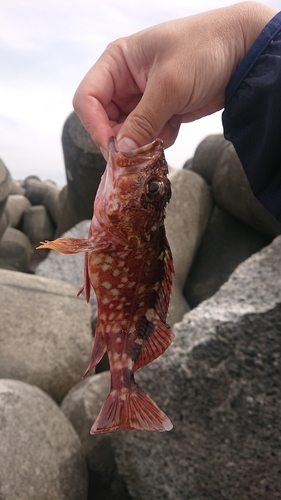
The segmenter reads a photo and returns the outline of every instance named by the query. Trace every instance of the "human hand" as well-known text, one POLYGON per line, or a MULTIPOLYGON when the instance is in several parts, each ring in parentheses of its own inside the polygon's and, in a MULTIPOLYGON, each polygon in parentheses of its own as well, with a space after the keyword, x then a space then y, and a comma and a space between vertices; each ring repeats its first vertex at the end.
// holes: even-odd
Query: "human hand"
POLYGON ((275 9, 255 2, 244 2, 238 4, 189 17, 179 19, 158 25, 125 38, 121 38, 110 44, 97 62, 87 74, 76 91, 73 101, 74 108, 83 124, 103 153, 107 157, 108 140, 112 136, 116 136, 119 149, 126 150, 141 146, 152 141, 157 137, 161 137, 166 148, 175 142, 181 123, 195 120, 223 108, 225 89, 236 67, 263 28, 276 13, 275 9))

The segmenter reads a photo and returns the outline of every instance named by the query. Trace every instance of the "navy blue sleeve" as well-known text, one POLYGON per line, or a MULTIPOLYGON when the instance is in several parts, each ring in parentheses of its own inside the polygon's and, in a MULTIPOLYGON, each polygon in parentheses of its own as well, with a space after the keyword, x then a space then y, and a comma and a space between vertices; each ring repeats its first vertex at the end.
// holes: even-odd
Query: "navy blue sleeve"
POLYGON ((232 142, 248 178, 253 193, 266 208, 281 222, 281 11, 266 26, 238 66, 226 89, 225 102, 225 109, 222 116, 225 138, 232 142))

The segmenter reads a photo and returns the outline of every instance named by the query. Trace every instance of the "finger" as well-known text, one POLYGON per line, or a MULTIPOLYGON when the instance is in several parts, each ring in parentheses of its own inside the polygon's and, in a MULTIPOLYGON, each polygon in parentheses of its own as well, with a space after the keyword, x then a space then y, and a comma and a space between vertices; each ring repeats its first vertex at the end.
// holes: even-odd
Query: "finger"
POLYGON ((147 86, 141 99, 135 108, 128 116, 119 130, 117 137, 117 143, 119 144, 121 140, 125 144, 126 140, 130 145, 130 141, 138 146, 144 145, 159 137, 161 130, 170 146, 173 137, 177 135, 181 119, 175 119, 171 122, 168 121, 177 114, 180 109, 180 96, 176 96, 176 91, 174 78, 167 82, 167 76, 165 76, 165 86, 161 81, 161 75, 158 75, 157 81, 153 78, 147 82, 147 86))

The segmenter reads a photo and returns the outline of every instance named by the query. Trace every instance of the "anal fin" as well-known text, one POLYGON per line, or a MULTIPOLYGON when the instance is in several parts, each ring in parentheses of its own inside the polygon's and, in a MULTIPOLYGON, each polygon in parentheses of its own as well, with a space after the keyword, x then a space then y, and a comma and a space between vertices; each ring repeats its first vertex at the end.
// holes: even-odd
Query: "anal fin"
POLYGON ((95 368, 102 358, 106 351, 106 346, 102 333, 98 327, 99 326, 97 326, 94 339, 94 344, 91 358, 90 363, 85 372, 83 378, 87 376, 91 370, 95 368))

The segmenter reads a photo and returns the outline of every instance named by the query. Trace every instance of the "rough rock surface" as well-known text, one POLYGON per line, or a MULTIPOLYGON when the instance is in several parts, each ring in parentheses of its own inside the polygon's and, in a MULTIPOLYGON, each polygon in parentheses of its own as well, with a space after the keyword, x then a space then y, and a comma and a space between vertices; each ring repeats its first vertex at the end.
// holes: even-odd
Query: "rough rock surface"
POLYGON ((74 111, 65 122, 63 130, 62 139, 67 179, 67 189, 65 189, 62 197, 63 205, 56 235, 59 236, 75 225, 79 222, 92 217, 93 206, 93 202, 100 180, 101 176, 104 171, 106 163, 99 149, 93 142, 90 136, 86 131, 74 111))
POLYGON ((171 326, 176 322, 180 321, 183 315, 190 309, 183 295, 183 288, 193 260, 205 230, 206 226, 211 214, 213 207, 212 197, 208 186, 202 177, 190 171, 174 169, 170 169, 170 177, 172 188, 172 197, 166 211, 166 217, 165 224, 167 236, 172 251, 175 270, 175 277, 168 318, 168 322, 171 326))
POLYGON ((228 212, 240 220, 257 230, 272 237, 281 233, 281 225, 262 205, 255 197, 252 192, 245 173, 232 144, 228 143, 221 154, 213 174, 212 183, 212 190, 215 201, 220 208, 228 212))
POLYGON ((183 500, 201 495, 217 500, 279 500, 281 495, 280 469, 281 457, 280 417, 281 405, 280 383, 281 299, 280 293, 281 237, 277 237, 272 244, 251 257, 238 267, 228 280, 212 298, 202 303, 175 326, 176 340, 163 356, 137 373, 137 380, 174 422, 174 429, 168 433, 117 433, 112 436, 119 473, 125 477, 130 494, 134 500, 183 500))
POLYGON ((4 270, 0 270, 0 301, 1 307, 0 340, 1 347, 0 356, 0 377, 18 379, 36 385, 53 397, 59 403, 71 387, 80 381, 89 361, 92 348, 92 340, 90 324, 90 311, 83 299, 76 297, 76 289, 71 284, 36 276, 4 270))
POLYGON ((71 424, 53 401, 46 394, 36 387, 17 380, 1 379, 0 385, 0 500, 87 500, 87 470, 86 463, 81 450, 81 443, 71 424))
POLYGON ((106 371, 97 375, 91 376, 74 386, 66 396, 61 404, 61 408, 72 424, 81 440, 83 452, 87 460, 89 473, 89 499, 106 500, 128 500, 131 498, 128 493, 124 480, 118 473, 110 435, 98 435, 94 436, 90 435, 90 430, 98 414, 103 403, 109 392, 110 384, 110 373, 106 371))

